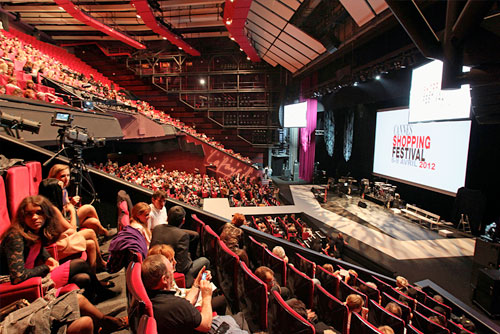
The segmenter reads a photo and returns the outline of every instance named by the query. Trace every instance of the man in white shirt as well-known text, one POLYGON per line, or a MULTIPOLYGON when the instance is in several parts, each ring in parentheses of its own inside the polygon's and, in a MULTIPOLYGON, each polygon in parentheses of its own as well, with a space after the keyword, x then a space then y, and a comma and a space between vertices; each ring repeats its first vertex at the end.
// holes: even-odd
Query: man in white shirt
POLYGON ((166 199, 167 195, 163 190, 158 190, 153 193, 152 199, 152 203, 150 205, 151 209, 150 216, 148 223, 148 226, 151 231, 157 226, 161 224, 167 224, 167 212, 165 206, 166 199))

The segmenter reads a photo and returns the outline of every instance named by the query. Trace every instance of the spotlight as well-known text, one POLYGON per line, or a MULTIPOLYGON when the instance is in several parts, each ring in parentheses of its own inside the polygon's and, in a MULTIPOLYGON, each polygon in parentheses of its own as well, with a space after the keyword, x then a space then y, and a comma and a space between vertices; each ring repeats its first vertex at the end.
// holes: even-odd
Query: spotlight
POLYGON ((376 80, 380 80, 381 78, 381 76, 380 75, 376 75, 375 78, 376 80))
POLYGON ((248 56, 245 58, 250 61, 250 57, 248 56))
POLYGON ((226 23, 225 21, 226 25, 231 25, 232 23, 232 19, 231 20, 230 18, 226 19, 226 23))
POLYGON ((355 86, 358 86, 358 82, 354 82, 353 85, 353 86, 357 87, 355 86))
POLYGON ((199 81, 201 85, 205 85, 206 82, 205 79, 201 78, 203 79, 200 79, 199 81))

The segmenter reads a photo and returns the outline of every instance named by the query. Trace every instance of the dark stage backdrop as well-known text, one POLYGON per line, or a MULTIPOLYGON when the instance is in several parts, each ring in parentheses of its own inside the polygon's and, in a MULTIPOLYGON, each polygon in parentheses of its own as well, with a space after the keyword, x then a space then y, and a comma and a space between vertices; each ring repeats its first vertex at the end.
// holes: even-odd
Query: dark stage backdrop
MULTIPOLYGON (((324 96, 320 101, 324 105, 325 114, 320 117, 325 118, 327 113, 333 115, 335 126, 335 145, 332 157, 328 154, 323 136, 316 136, 316 160, 319 164, 319 168, 327 171, 328 176, 337 178, 348 175, 358 179, 367 178, 373 181, 372 170, 376 115, 377 110, 382 109, 409 106, 410 70, 404 70, 387 75, 380 80, 362 84, 356 87, 345 88, 337 93, 324 96), (345 120, 350 111, 354 112, 354 135, 351 158, 346 162, 343 153, 345 120)), ((466 179, 466 188, 480 190, 486 199, 485 211, 482 217, 482 228, 493 221, 498 221, 500 214, 500 168, 497 161, 500 161, 500 125, 479 125, 473 119, 471 131, 466 179)), ((398 186, 397 190, 403 199, 408 202, 440 215, 446 220, 451 221, 456 216, 455 197, 445 195, 405 184, 395 182, 387 181, 398 186)))

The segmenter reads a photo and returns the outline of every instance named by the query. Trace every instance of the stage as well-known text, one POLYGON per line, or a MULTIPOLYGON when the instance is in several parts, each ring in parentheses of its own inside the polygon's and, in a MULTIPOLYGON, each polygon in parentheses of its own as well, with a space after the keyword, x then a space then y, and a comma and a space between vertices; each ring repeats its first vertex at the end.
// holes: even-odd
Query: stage
MULTIPOLYGON (((342 197, 330 194, 326 204, 319 204, 311 191, 312 185, 289 185, 290 193, 294 204, 275 207, 229 207, 228 199, 206 199, 203 209, 230 220, 234 213, 241 213, 247 215, 265 215, 297 213, 304 213, 315 226, 327 235, 335 235, 340 230, 346 237, 348 247, 365 257, 374 264, 373 269, 379 266, 398 275, 402 275, 414 282, 425 279, 429 279, 446 289, 460 299, 470 305, 470 286, 475 239, 470 237, 443 238, 435 231, 431 231, 380 205, 364 200, 368 208, 360 208, 357 203, 361 200, 358 196, 342 197)), ((353 260, 346 257, 347 261, 353 260)))

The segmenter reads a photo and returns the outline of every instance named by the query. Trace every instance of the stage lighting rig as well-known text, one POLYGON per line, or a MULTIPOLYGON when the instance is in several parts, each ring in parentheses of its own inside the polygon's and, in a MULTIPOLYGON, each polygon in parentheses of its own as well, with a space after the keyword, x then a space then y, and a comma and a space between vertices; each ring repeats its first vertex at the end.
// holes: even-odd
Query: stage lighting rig
POLYGON ((26 119, 19 116, 15 116, 5 113, 0 110, 0 126, 5 128, 6 133, 13 137, 20 138, 19 134, 19 130, 22 131, 28 131, 35 134, 38 134, 42 123, 26 119), (12 130, 15 130, 15 135, 14 133, 12 130))

